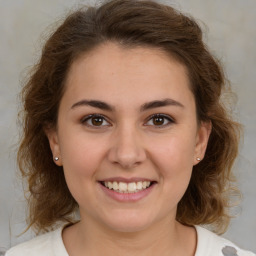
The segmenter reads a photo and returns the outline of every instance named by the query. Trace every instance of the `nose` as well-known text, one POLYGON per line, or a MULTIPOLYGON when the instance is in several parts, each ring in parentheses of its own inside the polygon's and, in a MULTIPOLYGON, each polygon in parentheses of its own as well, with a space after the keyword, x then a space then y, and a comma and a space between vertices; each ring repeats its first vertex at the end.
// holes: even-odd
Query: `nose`
POLYGON ((111 143, 111 147, 109 151, 108 158, 113 164, 119 164, 122 168, 126 169, 130 169, 140 164, 146 160, 146 153, 142 142, 142 138, 139 132, 135 127, 129 127, 128 126, 121 128, 117 129, 117 130, 113 136, 111 143))

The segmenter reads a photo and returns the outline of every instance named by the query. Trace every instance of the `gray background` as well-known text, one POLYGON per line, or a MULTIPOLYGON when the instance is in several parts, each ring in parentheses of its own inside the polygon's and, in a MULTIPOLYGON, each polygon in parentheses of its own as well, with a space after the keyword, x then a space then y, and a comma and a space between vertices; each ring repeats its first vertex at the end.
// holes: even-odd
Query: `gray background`
MULTIPOLYGON (((229 231, 224 235, 238 245, 256 252, 256 167, 256 152, 255 148, 256 142, 256 109, 255 105, 256 97, 255 73, 256 61, 256 30, 256 0, 171 0, 165 2, 192 15, 198 19, 202 26, 207 25, 205 39, 213 52, 224 63, 226 72, 232 84, 233 90, 238 94, 237 105, 235 111, 239 119, 245 126, 244 142, 241 148, 235 170, 237 174, 240 187, 244 196, 241 206, 237 211, 238 217, 232 221, 229 231)), ((21 183, 16 175, 17 169, 15 162, 15 153, 18 134, 16 119, 18 102, 17 97, 21 87, 20 83, 29 66, 33 64, 40 54, 40 47, 43 41, 38 39, 42 34, 46 35, 50 25, 61 17, 72 7, 76 6, 80 3, 93 3, 96 1, 56 0, 0 0, 0 139, 0 251, 8 248, 31 237, 32 233, 28 232, 24 235, 18 236, 25 228, 25 206, 21 183)))

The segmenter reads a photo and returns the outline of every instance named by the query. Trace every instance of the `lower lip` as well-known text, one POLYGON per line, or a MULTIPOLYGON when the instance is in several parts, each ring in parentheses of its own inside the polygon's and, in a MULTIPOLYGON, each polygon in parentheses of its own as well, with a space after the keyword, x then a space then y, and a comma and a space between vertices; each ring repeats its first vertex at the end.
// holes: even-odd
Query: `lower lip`
POLYGON ((133 202, 138 201, 144 198, 149 195, 152 191, 156 184, 153 184, 149 187, 138 192, 134 193, 119 193, 111 189, 106 188, 105 186, 100 183, 99 183, 104 193, 108 196, 117 201, 124 202, 133 202))

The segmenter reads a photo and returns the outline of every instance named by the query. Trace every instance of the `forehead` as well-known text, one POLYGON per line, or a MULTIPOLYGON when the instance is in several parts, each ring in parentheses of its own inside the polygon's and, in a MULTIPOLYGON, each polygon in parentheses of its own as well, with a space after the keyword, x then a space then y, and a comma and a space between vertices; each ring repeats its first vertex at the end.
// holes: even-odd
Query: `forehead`
POLYGON ((134 75, 138 74, 143 68, 143 72, 156 70, 159 72, 160 70, 164 71, 160 73, 162 73, 168 69, 173 69, 174 65, 171 66, 169 65, 175 63, 176 68, 182 70, 187 79, 187 69, 172 53, 168 53, 164 50, 154 47, 148 47, 134 46, 136 47, 128 46, 123 46, 117 43, 107 42, 102 44, 90 51, 80 55, 73 63, 69 71, 68 77, 72 78, 73 73, 82 69, 87 71, 92 74, 95 72, 104 72, 101 74, 105 74, 105 71, 111 71, 112 74, 116 74, 119 72, 114 72, 115 70, 120 72, 123 67, 123 73, 127 73, 133 68, 132 72, 134 72, 136 67, 138 72, 135 72, 134 75))
POLYGON ((69 72, 66 84, 66 94, 70 93, 75 97, 79 98, 84 97, 109 98, 109 100, 119 99, 127 101, 136 99, 149 101, 158 98, 165 98, 167 96, 186 99, 193 96, 190 90, 189 82, 186 67, 165 52, 155 48, 141 47, 129 48, 125 48, 119 45, 112 43, 106 43, 90 52, 80 56, 72 65, 69 72))

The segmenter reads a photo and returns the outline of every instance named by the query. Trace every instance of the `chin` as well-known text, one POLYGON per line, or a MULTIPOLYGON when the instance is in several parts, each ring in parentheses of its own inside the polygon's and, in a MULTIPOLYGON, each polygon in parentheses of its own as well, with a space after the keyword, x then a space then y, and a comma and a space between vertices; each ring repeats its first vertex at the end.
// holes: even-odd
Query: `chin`
POLYGON ((108 218, 108 220, 105 220, 105 225, 112 230, 117 232, 128 233, 138 232, 142 231, 146 229, 151 226, 153 221, 152 221, 150 217, 151 216, 145 216, 142 214, 137 213, 129 214, 127 212, 123 214, 113 215, 108 218))

